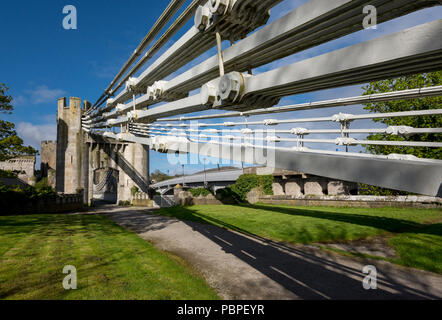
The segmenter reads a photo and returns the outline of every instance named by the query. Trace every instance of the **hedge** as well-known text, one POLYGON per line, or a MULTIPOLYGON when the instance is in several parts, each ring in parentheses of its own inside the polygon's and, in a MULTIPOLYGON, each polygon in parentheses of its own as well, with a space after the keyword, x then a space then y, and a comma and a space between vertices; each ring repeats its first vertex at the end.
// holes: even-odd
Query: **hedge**
POLYGON ((206 197, 212 193, 207 189, 203 188, 193 188, 195 189, 190 189, 189 191, 192 195, 194 197, 198 197, 202 195, 204 197, 206 197))
MULTIPOLYGON (((239 177, 235 184, 228 188, 237 196, 235 198, 239 199, 241 202, 245 202, 248 193, 253 189, 257 187, 261 187, 264 194, 269 195, 273 195, 273 191, 272 187, 274 180, 273 175, 264 175, 248 174, 244 174, 239 177)), ((231 192, 227 191, 226 190, 226 194, 231 192)))
POLYGON ((14 207, 19 203, 24 206, 37 203, 42 200, 44 201, 56 198, 56 194, 55 190, 49 187, 45 187, 38 189, 32 187, 28 187, 24 189, 21 189, 17 186, 12 186, 0 185, 0 205, 2 209, 2 212, 7 213, 9 209, 14 207))

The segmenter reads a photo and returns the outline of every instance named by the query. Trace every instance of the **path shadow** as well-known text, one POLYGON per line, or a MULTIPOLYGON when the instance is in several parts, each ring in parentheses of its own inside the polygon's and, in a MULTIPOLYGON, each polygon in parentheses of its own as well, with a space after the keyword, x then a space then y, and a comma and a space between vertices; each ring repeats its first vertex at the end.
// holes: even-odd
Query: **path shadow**
POLYGON ((267 206, 265 205, 256 204, 254 205, 246 205, 243 207, 260 210, 271 211, 283 214, 305 217, 309 217, 353 224, 363 226, 372 227, 394 233, 407 232, 413 233, 417 231, 421 233, 420 229, 425 228, 425 233, 429 234, 442 235, 438 228, 426 228, 428 225, 406 220, 395 218, 384 217, 369 215, 345 213, 333 212, 317 210, 303 209, 288 207, 267 206))
POLYGON ((147 215, 145 211, 140 211, 128 210, 117 212, 109 213, 105 214, 110 217, 118 223, 120 223, 125 227, 138 234, 147 233, 145 232, 162 230, 168 226, 178 222, 178 221, 173 219, 167 218, 163 216, 151 214, 147 215))
MULTIPOLYGON (((348 300, 359 299, 368 300, 425 299, 440 299, 441 297, 431 293, 432 284, 428 282, 426 278, 407 269, 398 268, 386 263, 378 266, 378 286, 381 286, 376 290, 364 290, 362 283, 363 279, 366 275, 362 273, 363 266, 375 263, 367 259, 351 260, 335 255, 322 252, 304 247, 294 247, 273 241, 248 233, 243 230, 206 216, 203 217, 238 232, 228 230, 210 225, 189 208, 179 208, 185 211, 187 215, 193 217, 192 221, 185 220, 181 221, 222 248, 223 251, 233 255, 276 282, 302 299, 312 300, 321 299, 348 300)), ((142 225, 131 229, 140 233, 165 228, 169 224, 178 222, 174 219, 151 217, 146 217, 146 213, 132 214, 128 213, 125 218, 119 213, 119 219, 126 220, 131 226, 142 225)))

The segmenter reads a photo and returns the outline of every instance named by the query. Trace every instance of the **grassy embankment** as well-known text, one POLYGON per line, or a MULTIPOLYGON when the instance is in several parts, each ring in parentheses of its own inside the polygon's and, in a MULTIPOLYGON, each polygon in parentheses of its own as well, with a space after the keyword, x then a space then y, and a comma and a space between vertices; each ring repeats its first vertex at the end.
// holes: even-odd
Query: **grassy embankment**
POLYGON ((31 215, 27 216, 0 216, 0 299, 102 299, 106 300, 123 299, 173 300, 188 299, 218 299, 217 295, 195 271, 181 259, 158 250, 135 234, 123 229, 104 216, 92 215, 31 215), (77 269, 77 290, 63 290, 62 282, 66 274, 61 273, 65 265, 74 265, 77 269))
POLYGON ((395 249, 397 254, 396 258, 386 259, 392 262, 406 266, 419 268, 442 274, 442 210, 383 208, 376 209, 354 208, 306 207, 295 207, 258 204, 259 205, 229 206, 199 206, 170 208, 157 211, 158 214, 174 217, 185 220, 210 224, 274 240, 296 244, 347 242, 376 237, 382 237, 387 244, 395 249))

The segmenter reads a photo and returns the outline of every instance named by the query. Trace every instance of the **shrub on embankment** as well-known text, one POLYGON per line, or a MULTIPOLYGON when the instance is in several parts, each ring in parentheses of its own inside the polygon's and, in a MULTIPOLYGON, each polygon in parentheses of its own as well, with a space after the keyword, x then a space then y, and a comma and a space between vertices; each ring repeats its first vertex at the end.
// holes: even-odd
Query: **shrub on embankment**
POLYGON ((205 188, 193 188, 195 189, 190 189, 189 191, 192 195, 193 197, 197 197, 201 196, 206 197, 211 194, 212 194, 211 191, 205 188))
POLYGON ((223 189, 217 190, 217 198, 224 202, 233 203, 231 202, 242 203, 247 202, 247 194, 255 188, 260 188, 265 195, 273 195, 273 185, 274 179, 273 175, 264 175, 248 174, 244 174, 239 177, 235 184, 223 189))
POLYGON ((45 213, 51 213, 75 210, 79 209, 83 207, 83 199, 81 194, 71 195, 58 195, 54 189, 50 187, 45 187, 37 188, 30 186, 21 189, 19 186, 12 186, 0 185, 0 204, 1 208, 0 215, 22 214, 45 213))

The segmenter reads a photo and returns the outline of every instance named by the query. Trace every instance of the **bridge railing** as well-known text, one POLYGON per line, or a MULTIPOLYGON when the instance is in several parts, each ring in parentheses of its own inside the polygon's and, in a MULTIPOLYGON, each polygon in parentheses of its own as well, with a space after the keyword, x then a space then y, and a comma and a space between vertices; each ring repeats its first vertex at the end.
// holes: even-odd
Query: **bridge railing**
MULTIPOLYGON (((283 97, 423 72, 442 70, 442 20, 438 20, 281 67, 273 69, 268 64, 294 54, 364 29, 364 6, 376 5, 378 22, 384 22, 431 6, 440 5, 440 1, 432 0, 411 1, 405 0, 366 1, 360 0, 311 0, 268 25, 269 9, 282 2, 275 0, 211 0, 206 2, 194 1, 125 77, 125 87, 113 98, 108 99, 104 107, 98 108, 100 102, 83 116, 83 129, 109 138, 145 144, 160 152, 197 153, 220 158, 278 167, 344 180, 359 182, 428 195, 441 195, 442 164, 440 160, 418 158, 407 155, 373 155, 349 150, 358 146, 376 145, 409 147, 441 148, 441 141, 380 141, 357 138, 365 134, 380 134, 407 137, 429 133, 438 134, 442 132, 442 128, 417 128, 405 126, 392 126, 384 128, 351 128, 352 124, 358 121, 382 118, 440 116, 442 109, 370 114, 335 113, 331 108, 402 99, 419 99, 441 95, 442 86, 399 91, 390 93, 274 107, 283 97), (131 78, 152 55, 152 51, 160 48, 183 23, 194 12, 194 25, 178 40, 136 78, 131 78), (298 117, 294 111, 330 109, 330 116, 298 117), (214 48, 218 49, 213 56, 196 65, 192 61, 214 48), (185 115, 214 109, 221 110, 217 114, 185 115), (312 128, 317 123, 336 124, 335 128, 326 127, 312 128), (252 71, 266 65, 267 71, 255 75, 252 71), (230 46, 223 49, 220 40, 230 40, 230 46), (327 145, 335 145, 339 150, 331 151, 327 145), (216 121, 235 117, 234 121, 216 121), (296 116, 285 116, 285 112, 291 112, 296 116), (327 138, 310 138, 321 134, 327 138), (199 93, 191 95, 197 88, 199 93)), ((158 29, 177 7, 176 1, 172 1, 152 32, 159 33, 158 29)), ((121 84, 112 91, 108 88, 105 95, 113 95, 121 84)), ((116 78, 122 78, 121 71, 116 78)), ((126 64, 122 71, 129 68, 126 64)))

